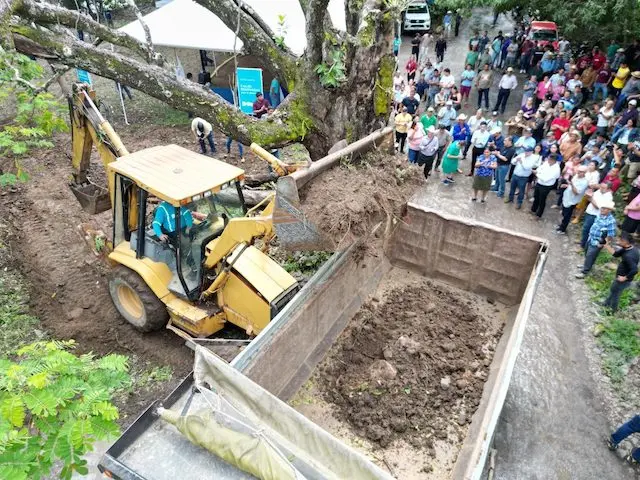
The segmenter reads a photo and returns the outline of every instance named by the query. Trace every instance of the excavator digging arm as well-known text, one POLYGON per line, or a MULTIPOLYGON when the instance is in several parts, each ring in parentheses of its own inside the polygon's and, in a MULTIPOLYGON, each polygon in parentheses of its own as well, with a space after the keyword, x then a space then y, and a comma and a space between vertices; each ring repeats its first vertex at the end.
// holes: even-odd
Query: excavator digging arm
POLYGON ((86 84, 75 84, 69 102, 72 132, 72 161, 74 181, 70 186, 85 211, 94 214, 107 210, 112 207, 114 186, 114 177, 108 173, 107 165, 120 157, 129 153, 110 123, 103 117, 95 103, 95 92, 86 84), (87 175, 90 164, 90 159, 93 145, 95 146, 105 167, 108 178, 108 190, 91 182, 87 175))

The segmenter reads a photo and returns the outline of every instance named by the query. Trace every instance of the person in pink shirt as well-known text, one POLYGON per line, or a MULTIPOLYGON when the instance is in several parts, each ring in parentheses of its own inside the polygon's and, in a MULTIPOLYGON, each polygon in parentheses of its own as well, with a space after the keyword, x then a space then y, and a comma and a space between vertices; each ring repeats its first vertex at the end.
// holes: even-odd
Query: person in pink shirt
POLYGON ((551 101, 552 99, 552 104, 555 108, 556 103, 561 99, 564 94, 565 90, 565 87, 564 82, 560 80, 558 84, 552 85, 551 90, 552 94, 551 101))
POLYGON ((629 233, 635 233, 640 225, 640 195, 637 195, 624 209, 625 218, 621 226, 621 231, 629 233))
POLYGON ((541 82, 538 83, 535 94, 536 98, 535 99, 535 105, 537 109, 546 98, 546 96, 551 86, 551 83, 548 76, 546 74, 541 82))

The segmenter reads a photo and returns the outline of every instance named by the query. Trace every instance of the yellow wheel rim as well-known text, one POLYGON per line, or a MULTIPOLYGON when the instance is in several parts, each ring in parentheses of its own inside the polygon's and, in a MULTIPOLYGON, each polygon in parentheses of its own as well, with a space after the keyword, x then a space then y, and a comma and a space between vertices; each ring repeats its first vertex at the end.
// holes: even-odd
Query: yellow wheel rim
POLYGON ((136 318, 141 318, 143 314, 144 308, 142 302, 137 293, 133 289, 126 285, 118 285, 118 296, 120 303, 126 310, 130 315, 136 318))

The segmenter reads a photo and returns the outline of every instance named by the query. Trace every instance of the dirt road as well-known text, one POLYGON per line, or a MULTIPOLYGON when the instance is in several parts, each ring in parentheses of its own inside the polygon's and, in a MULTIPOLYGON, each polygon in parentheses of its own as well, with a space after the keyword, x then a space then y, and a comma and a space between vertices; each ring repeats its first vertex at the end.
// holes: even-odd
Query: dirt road
MULTIPOLYGON (((520 212, 511 205, 506 205, 491 193, 486 205, 471 203, 471 179, 460 176, 454 186, 445 186, 435 177, 416 194, 413 201, 449 213, 549 239, 550 253, 536 296, 522 346, 495 439, 497 452, 495 478, 500 480, 537 479, 595 480, 633 478, 633 472, 604 447, 603 438, 610 432, 605 405, 592 372, 597 370, 597 361, 591 355, 593 341, 588 329, 594 322, 593 308, 585 299, 590 298, 585 286, 573 278, 575 266, 580 260, 573 251, 573 238, 555 236, 552 231, 559 218, 558 210, 546 210, 542 222, 533 221, 524 207, 520 212)), ((451 42, 445 58, 454 72, 459 72, 472 26, 489 25, 492 18, 488 11, 476 10, 472 19, 465 22, 457 40, 451 42)), ((510 97, 508 113, 514 111, 521 97, 519 93, 510 97)), ((509 32, 505 17, 501 17, 498 27, 509 32)), ((495 35, 497 29, 489 29, 490 36, 495 35)), ((518 75, 521 84, 523 75, 518 75)))

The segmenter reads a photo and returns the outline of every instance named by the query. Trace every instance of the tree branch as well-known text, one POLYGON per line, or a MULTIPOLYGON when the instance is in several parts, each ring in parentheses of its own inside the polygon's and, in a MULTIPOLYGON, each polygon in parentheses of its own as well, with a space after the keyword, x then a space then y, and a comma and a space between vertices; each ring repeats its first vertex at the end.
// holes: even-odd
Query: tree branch
POLYGON ((295 97, 284 103, 276 121, 264 121, 245 115, 221 97, 195 83, 177 78, 172 72, 158 66, 144 64, 124 55, 99 48, 78 40, 74 37, 19 23, 13 23, 12 29, 16 38, 16 45, 30 54, 29 46, 35 44, 59 63, 86 70, 95 74, 130 86, 164 102, 173 107, 182 111, 188 111, 208 119, 226 134, 246 145, 255 142, 265 146, 278 147, 299 139, 310 129, 310 122, 299 105, 290 110, 289 106, 295 102, 295 97))
POLYGON ((129 4, 133 11, 144 32, 145 36, 146 44, 145 44, 148 63, 154 63, 154 58, 156 58, 156 54, 153 46, 152 39, 149 27, 144 20, 142 14, 136 4, 134 0, 129 0, 129 4))
POLYGON ((322 63, 322 48, 324 41, 324 22, 327 15, 327 7, 330 0, 309 0, 307 5, 306 26, 307 48, 307 56, 312 66, 322 63))
MULTIPOLYGON (((250 7, 241 4, 241 19, 238 31, 238 37, 244 42, 244 52, 257 56, 265 62, 265 66, 278 78, 289 86, 290 91, 297 78, 297 70, 295 66, 297 58, 289 49, 282 49, 276 46, 273 32, 250 7)), ((243 0, 194 0, 199 4, 211 11, 223 21, 231 30, 235 31, 237 25, 238 7, 237 3, 243 0)))
POLYGON ((22 0, 22 3, 18 11, 23 18, 27 18, 38 24, 45 25, 63 25, 70 28, 83 30, 89 32, 103 40, 108 42, 131 50, 152 63, 159 65, 164 65, 164 60, 161 55, 154 53, 152 48, 151 50, 152 56, 146 46, 133 37, 125 33, 114 30, 95 21, 86 15, 51 4, 47 3, 37 3, 32 0, 22 0))

